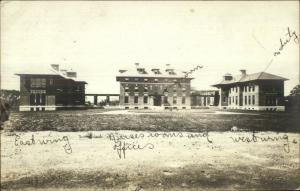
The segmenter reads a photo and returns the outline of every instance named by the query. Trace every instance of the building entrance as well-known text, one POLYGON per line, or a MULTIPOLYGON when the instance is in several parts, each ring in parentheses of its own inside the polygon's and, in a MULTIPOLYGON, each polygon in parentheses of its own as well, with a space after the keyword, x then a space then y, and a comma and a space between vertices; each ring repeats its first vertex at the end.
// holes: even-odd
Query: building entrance
POLYGON ((155 96, 153 96, 153 100, 154 106, 161 106, 161 102, 162 102, 161 96, 157 95, 155 96))

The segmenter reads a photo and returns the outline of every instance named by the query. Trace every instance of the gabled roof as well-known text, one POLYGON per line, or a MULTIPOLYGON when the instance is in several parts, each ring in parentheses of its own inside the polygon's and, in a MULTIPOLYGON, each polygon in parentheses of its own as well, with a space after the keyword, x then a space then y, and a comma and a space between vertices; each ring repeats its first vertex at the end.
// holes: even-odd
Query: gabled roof
POLYGON ((249 74, 241 75, 237 75, 232 77, 232 80, 227 80, 223 79, 222 81, 218 83, 213 85, 214 86, 225 85, 229 84, 240 83, 252 81, 261 80, 275 80, 284 81, 289 79, 285 78, 279 76, 264 72, 258 72, 260 73, 249 74))
POLYGON ((60 70, 58 71, 52 68, 51 66, 47 67, 44 67, 40 66, 42 67, 27 68, 18 73, 14 74, 19 76, 26 75, 45 75, 60 76, 64 78, 65 79, 70 79, 76 82, 82 82, 88 84, 85 81, 76 77, 68 77, 65 73, 60 70))

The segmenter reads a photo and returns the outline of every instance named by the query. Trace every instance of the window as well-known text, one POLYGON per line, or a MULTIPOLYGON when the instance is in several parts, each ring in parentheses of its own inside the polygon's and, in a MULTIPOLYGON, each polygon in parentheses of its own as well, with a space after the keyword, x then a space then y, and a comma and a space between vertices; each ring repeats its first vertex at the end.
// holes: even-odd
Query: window
POLYGON ((231 104, 231 97, 229 95, 229 104, 231 104))
POLYGON ((53 79, 49 79, 49 84, 52 85, 53 85, 53 79))
POLYGON ((136 81, 138 81, 138 78, 133 79, 136 81))
POLYGON ((31 78, 31 87, 40 88, 45 88, 46 86, 46 79, 36 78, 31 78))
POLYGON ((136 85, 134 89, 136 93, 137 91, 138 93, 138 86, 136 85))
POLYGON ((166 95, 164 98, 164 103, 167 104, 168 102, 168 97, 166 95))
POLYGON ((144 104, 147 104, 148 102, 148 96, 144 96, 144 104))
POLYGON ((129 81, 129 78, 125 78, 125 81, 129 81))
POLYGON ((138 103, 138 96, 134 96, 134 103, 138 103))
POLYGON ((255 85, 253 85, 253 91, 255 91, 255 85))
POLYGON ((154 82, 158 82, 158 79, 154 79, 154 82))
POLYGON ((247 105, 247 96, 245 96, 245 105, 247 105))
POLYGON ((173 104, 177 104, 177 97, 173 97, 173 104))
POLYGON ((234 96, 232 96, 232 102, 234 105, 234 96))
POLYGON ((129 88, 127 84, 125 87, 125 92, 128 92, 129 90, 129 88))
POLYGON ((124 103, 129 103, 129 98, 130 97, 126 96, 124 98, 124 103))
POLYGON ((238 103, 238 96, 236 96, 236 106, 238 103))
POLYGON ((146 78, 143 80, 146 82, 149 80, 146 78))
POLYGON ((186 102, 186 101, 185 97, 182 97, 182 104, 185 104, 186 102))
POLYGON ((236 87, 236 93, 238 91, 238 87, 236 87))
POLYGON ((251 104, 251 96, 249 94, 248 98, 248 102, 250 106, 251 104))
POLYGON ((247 92, 247 86, 245 86, 245 92, 247 92))
POLYGON ((144 92, 148 92, 148 87, 146 86, 144 86, 144 92))
POLYGON ((253 95, 252 98, 252 103, 254 106, 255 102, 255 95, 253 95))

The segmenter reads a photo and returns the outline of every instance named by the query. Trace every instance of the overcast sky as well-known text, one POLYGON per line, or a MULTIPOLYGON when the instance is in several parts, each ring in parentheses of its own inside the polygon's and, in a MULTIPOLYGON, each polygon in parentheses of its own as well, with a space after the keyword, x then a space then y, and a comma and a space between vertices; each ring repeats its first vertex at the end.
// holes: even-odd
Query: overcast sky
POLYGON ((63 67, 70 68, 77 72, 79 77, 88 82, 86 93, 119 93, 119 84, 115 81, 118 70, 125 67, 133 66, 136 61, 146 66, 171 64, 175 68, 183 70, 189 70, 199 65, 204 65, 203 69, 196 71, 193 76, 192 86, 198 89, 212 89, 211 85, 219 81, 225 73, 240 74, 239 69, 246 69, 248 74, 264 71, 271 59, 273 59, 272 65, 265 71, 291 80, 286 81, 285 95, 299 82, 299 45, 292 40, 283 48, 280 55, 274 57, 273 53, 280 48, 280 38, 286 38, 287 26, 299 36, 299 2, 295 1, 289 2, 278 1, 266 2, 255 1, 251 2, 231 2, 227 1, 217 2, 177 2, 123 2, 115 1, 111 2, 89 1, 85 2, 75 1, 70 2, 64 1, 49 2, 45 1, 31 1, 15 2, 2 2, 1 17, 1 89, 19 89, 19 80, 15 73, 32 68, 45 67, 51 64, 59 64, 63 67))

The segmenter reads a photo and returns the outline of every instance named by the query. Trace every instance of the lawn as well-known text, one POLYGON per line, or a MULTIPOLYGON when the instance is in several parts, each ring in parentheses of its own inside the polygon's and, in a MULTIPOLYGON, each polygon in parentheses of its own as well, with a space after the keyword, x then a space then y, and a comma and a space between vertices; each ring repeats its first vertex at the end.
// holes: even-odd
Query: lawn
POLYGON ((233 126, 237 126, 239 129, 261 131, 299 132, 300 117, 299 113, 283 113, 279 112, 273 113, 254 112, 244 113, 234 113, 230 114, 230 112, 222 113, 215 113, 215 111, 207 110, 173 111, 130 111, 124 114, 113 114, 115 115, 105 114, 106 110, 96 109, 97 110, 74 111, 39 112, 35 113, 29 112, 20 112, 12 113, 10 117, 10 121, 6 124, 4 128, 14 131, 43 131, 48 130, 65 132, 66 131, 84 131, 119 130, 132 130, 141 131, 145 130, 156 131, 187 131, 196 132, 205 130, 214 131, 229 131, 233 126))

